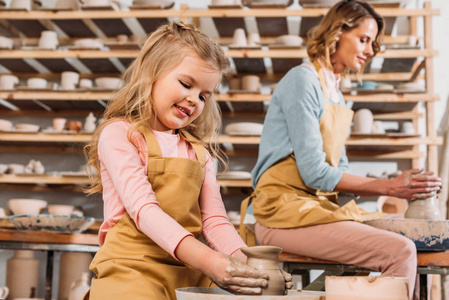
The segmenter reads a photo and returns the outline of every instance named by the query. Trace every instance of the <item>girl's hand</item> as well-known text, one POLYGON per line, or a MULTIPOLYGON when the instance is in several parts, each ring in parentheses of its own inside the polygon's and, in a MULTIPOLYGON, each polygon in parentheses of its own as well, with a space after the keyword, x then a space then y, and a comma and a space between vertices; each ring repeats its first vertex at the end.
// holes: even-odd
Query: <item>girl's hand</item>
POLYGON ((216 284, 221 288, 235 294, 258 295, 262 294, 262 288, 266 287, 268 283, 268 275, 265 273, 256 269, 249 267, 239 260, 233 257, 219 253, 215 253, 214 256, 208 259, 209 263, 205 263, 205 267, 202 271, 207 276, 216 284))
POLYGON ((398 177, 390 181, 390 186, 388 195, 395 196, 400 198, 413 199, 417 199, 428 198, 434 196, 441 188, 442 184, 442 180, 438 177, 433 175, 433 172, 422 172, 422 169, 413 169, 405 171, 398 177))
POLYGON ((293 286, 292 280, 292 276, 291 274, 286 272, 281 269, 281 272, 284 278, 285 282, 285 286, 284 295, 287 295, 288 293, 288 289, 291 289, 293 286))

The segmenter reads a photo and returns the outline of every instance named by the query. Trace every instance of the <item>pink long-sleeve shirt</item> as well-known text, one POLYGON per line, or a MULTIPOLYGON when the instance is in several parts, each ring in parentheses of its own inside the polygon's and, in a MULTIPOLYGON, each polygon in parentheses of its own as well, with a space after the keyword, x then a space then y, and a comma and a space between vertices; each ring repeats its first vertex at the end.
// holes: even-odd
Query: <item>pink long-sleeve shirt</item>
MULTIPOLYGON (((162 248, 176 258, 173 252, 184 237, 192 235, 162 210, 147 177, 148 157, 148 150, 144 136, 136 130, 131 137, 133 144, 128 139, 128 131, 130 124, 123 121, 118 121, 110 124, 104 128, 99 139, 98 152, 100 162, 103 190, 104 212, 104 220, 99 231, 99 244, 103 245, 107 233, 120 219, 124 215, 128 213, 138 228, 162 248)), ((216 176, 211 158, 208 153, 205 166, 206 171, 199 199, 203 228, 203 235, 209 246, 218 251, 229 255, 242 247, 246 246, 227 217, 225 208, 221 198, 219 186, 216 182, 216 176)), ((193 147, 179 135, 163 132, 153 131, 160 147, 163 157, 176 157, 196 159, 193 147)))

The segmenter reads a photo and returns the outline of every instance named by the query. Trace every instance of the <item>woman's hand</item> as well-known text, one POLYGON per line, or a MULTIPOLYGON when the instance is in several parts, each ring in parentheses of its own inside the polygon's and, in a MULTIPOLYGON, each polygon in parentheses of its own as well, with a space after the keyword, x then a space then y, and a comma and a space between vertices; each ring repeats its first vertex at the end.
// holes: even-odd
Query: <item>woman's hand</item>
POLYGON ((422 172, 422 169, 414 169, 405 171, 398 177, 390 181, 388 195, 408 199, 417 199, 428 198, 434 196, 441 188, 442 184, 442 180, 438 177, 433 175, 433 172, 422 172))
POLYGON ((216 252, 213 257, 209 257, 205 263, 205 267, 201 271, 207 276, 216 284, 221 288, 235 294, 258 295, 262 294, 262 288, 267 287, 268 281, 268 275, 262 271, 249 267, 237 258, 216 252))

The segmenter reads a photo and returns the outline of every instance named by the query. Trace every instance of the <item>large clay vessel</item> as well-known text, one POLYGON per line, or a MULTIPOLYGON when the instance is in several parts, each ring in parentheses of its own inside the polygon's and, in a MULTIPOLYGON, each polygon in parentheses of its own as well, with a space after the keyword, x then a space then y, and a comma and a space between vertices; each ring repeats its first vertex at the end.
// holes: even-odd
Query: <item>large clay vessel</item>
POLYGON ((416 219, 425 219, 429 220, 436 221, 442 220, 441 214, 437 205, 436 201, 436 197, 431 197, 425 199, 413 200, 409 202, 409 206, 404 215, 405 218, 416 219))
POLYGON ((274 246, 256 246, 254 247, 249 247, 241 248, 241 251, 248 257, 247 261, 247 265, 252 267, 263 271, 267 273, 269 277, 268 286, 262 290, 262 295, 284 295, 286 291, 285 288, 285 281, 280 269, 279 268, 279 264, 278 255, 282 252, 282 248, 274 246))
POLYGON ((61 255, 60 262, 58 300, 69 300, 70 285, 77 279, 81 277, 83 273, 89 273, 89 267, 92 257, 90 253, 76 252, 65 252, 61 255))
POLYGON ((39 260, 34 258, 34 251, 26 250, 15 250, 13 257, 7 260, 6 284, 9 289, 9 297, 6 299, 24 298, 35 297, 37 293, 39 269, 39 260))

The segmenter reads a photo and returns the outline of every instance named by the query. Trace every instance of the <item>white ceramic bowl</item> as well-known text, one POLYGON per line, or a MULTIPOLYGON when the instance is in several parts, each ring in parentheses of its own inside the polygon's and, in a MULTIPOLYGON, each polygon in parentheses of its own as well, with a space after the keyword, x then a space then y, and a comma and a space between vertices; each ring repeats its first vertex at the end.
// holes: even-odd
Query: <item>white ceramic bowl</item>
POLYGON ((15 125, 15 129, 19 131, 36 132, 38 132, 41 126, 33 124, 28 124, 24 123, 22 124, 17 124, 15 125))
POLYGON ((96 83, 97 87, 107 89, 118 89, 122 88, 124 84, 122 80, 120 78, 110 77, 100 77, 95 79, 95 85, 96 83))
POLYGON ((8 205, 9 209, 13 212, 14 215, 28 215, 39 214, 47 205, 47 201, 44 200, 30 199, 14 198, 16 199, 11 199, 8 201, 8 205))
POLYGON ((100 49, 103 47, 103 43, 101 40, 97 39, 91 39, 88 38, 84 39, 80 39, 75 41, 74 44, 77 47, 91 49, 100 49))
POLYGON ((70 216, 72 213, 75 207, 72 205, 48 205, 47 209, 48 209, 49 214, 54 215, 61 215, 70 216))
POLYGON ((5 120, 4 119, 0 119, 0 131, 11 131, 13 129, 13 125, 11 121, 5 120))

